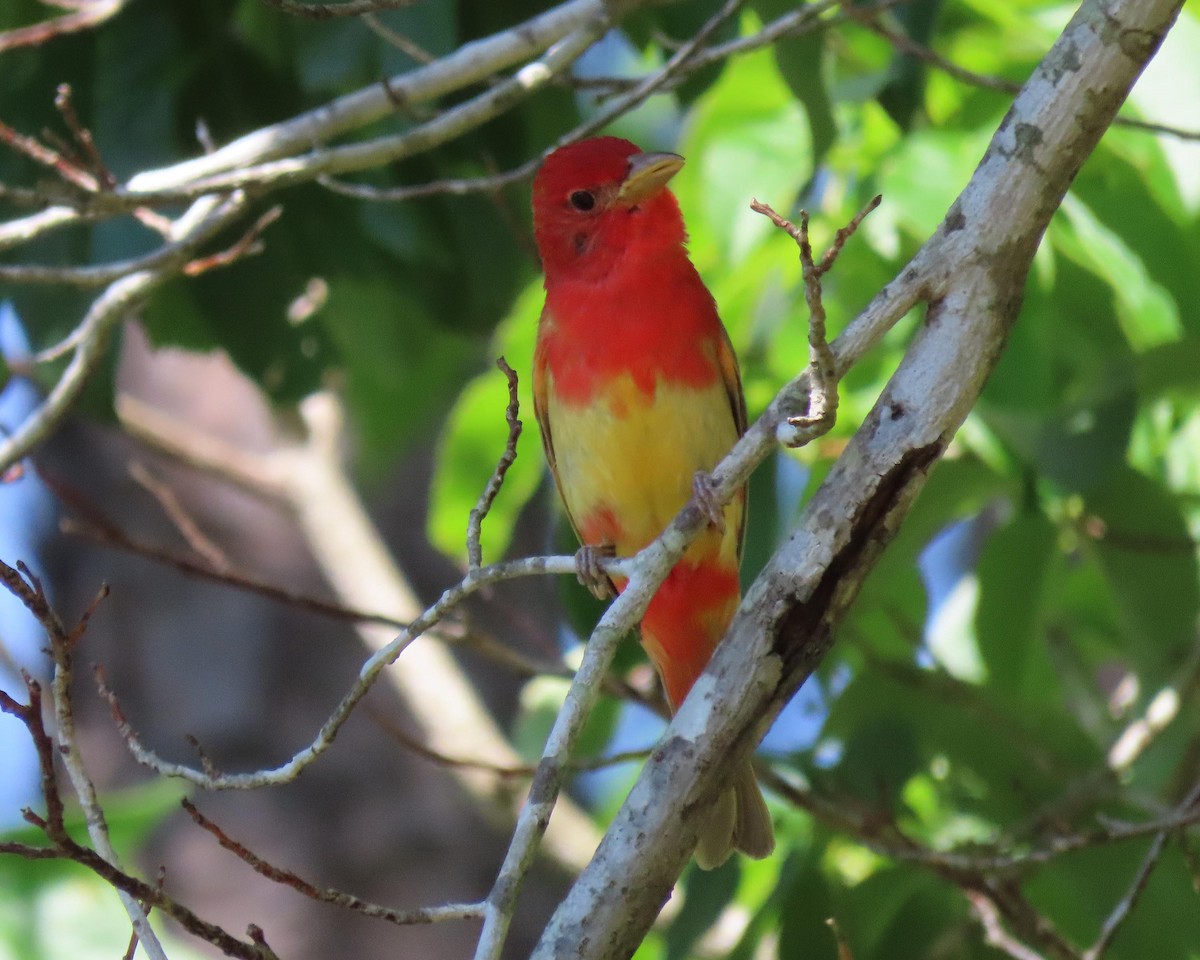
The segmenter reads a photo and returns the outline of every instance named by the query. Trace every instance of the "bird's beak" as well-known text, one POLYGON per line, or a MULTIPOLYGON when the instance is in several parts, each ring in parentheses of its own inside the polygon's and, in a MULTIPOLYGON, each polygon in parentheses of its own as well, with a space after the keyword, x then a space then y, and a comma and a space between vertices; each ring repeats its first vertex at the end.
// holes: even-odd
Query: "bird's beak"
POLYGON ((659 191, 684 165, 684 157, 668 152, 645 152, 636 154, 630 158, 628 171, 618 193, 618 202, 635 204, 648 198, 659 191))

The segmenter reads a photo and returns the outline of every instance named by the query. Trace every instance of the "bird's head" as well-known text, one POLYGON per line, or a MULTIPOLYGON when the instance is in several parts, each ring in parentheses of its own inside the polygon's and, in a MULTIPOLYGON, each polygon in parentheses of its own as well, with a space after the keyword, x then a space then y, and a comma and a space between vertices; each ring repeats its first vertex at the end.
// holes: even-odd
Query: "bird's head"
POLYGON ((611 136, 580 141, 554 151, 544 162, 533 182, 533 207, 535 237, 548 283, 562 277, 584 280, 602 279, 625 256, 644 258, 665 250, 681 250, 687 236, 677 202, 665 185, 684 164, 683 158, 673 153, 645 152, 629 141, 611 136))

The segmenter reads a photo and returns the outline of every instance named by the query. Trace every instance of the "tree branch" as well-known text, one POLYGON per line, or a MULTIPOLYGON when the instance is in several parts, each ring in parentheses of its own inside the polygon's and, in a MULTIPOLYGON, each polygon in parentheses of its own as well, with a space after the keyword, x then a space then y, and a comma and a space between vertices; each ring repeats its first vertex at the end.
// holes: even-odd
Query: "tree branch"
POLYGON ((41 45, 55 38, 93 28, 119 13, 128 4, 130 0, 91 0, 74 11, 50 20, 23 27, 0 32, 0 53, 21 47, 41 45))
MULTIPOLYGON (((368 622, 355 625, 360 638, 372 653, 364 663, 355 682, 308 745, 274 768, 246 773, 221 773, 205 763, 198 767, 168 762, 144 747, 123 714, 114 693, 100 681, 119 728, 136 760, 163 774, 182 778, 210 789, 245 789, 290 781, 328 749, 346 720, 387 666, 387 678, 421 726, 423 742, 436 753, 447 756, 487 756, 500 765, 515 766, 522 763, 446 649, 437 642, 414 643, 468 596, 491 584, 516 577, 548 573, 575 573, 571 557, 528 558, 474 569, 424 610, 387 550, 345 472, 342 456, 340 407, 330 394, 317 394, 302 403, 299 420, 283 427, 291 436, 266 455, 255 456, 195 434, 168 418, 149 416, 143 406, 126 401, 117 407, 122 417, 133 416, 140 438, 198 467, 282 501, 294 512, 317 561, 345 607, 377 609, 409 626, 397 632, 394 626, 368 622)), ((560 808, 546 852, 570 870, 580 869, 594 849, 598 836, 590 818, 572 803, 560 808)), ((481 770, 462 768, 451 771, 458 782, 501 829, 509 829, 523 792, 481 770)))
POLYGON ((179 221, 182 227, 177 246, 151 269, 142 269, 113 282, 93 303, 80 326, 78 336, 72 344, 73 356, 66 369, 45 400, 9 435, 0 440, 0 474, 28 454, 58 427, 81 393, 86 382, 104 358, 112 335, 117 326, 157 288, 182 271, 195 251, 241 213, 245 203, 244 197, 237 195, 213 204, 208 200, 199 200, 179 221))
MULTIPOLYGON (((872 412, 811 501, 797 528, 748 591, 727 638, 679 711, 592 860, 546 929, 533 957, 573 956, 590 960, 629 956, 643 937, 691 852, 698 822, 736 765, 743 762, 784 704, 830 650, 834 632, 871 567, 900 524, 932 467, 977 398, 1019 312, 1024 281, 1040 238, 1076 172, 1089 154, 1179 12, 1176 0, 1087 0, 1015 100, 969 184, 951 207, 937 232, 833 347, 840 370, 869 343, 881 298, 894 306, 927 303, 926 322, 872 412)), ((722 482, 763 432, 753 427, 713 476, 722 482)), ((637 558, 639 567, 658 553, 662 539, 637 558)), ((678 518, 663 539, 677 533, 678 518)))

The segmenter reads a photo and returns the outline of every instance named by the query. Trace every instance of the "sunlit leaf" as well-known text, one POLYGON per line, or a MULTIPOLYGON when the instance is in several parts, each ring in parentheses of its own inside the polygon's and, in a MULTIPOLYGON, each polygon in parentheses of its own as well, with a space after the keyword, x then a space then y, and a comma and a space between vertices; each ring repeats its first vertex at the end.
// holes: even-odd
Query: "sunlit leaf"
MULTIPOLYGON (((505 413, 509 400, 507 379, 491 365, 472 379, 459 394, 441 436, 435 474, 431 488, 428 530, 431 541, 448 555, 466 558, 466 522, 506 446, 509 433, 505 413)), ((494 356, 504 356, 517 373, 523 430, 517 449, 517 455, 483 525, 485 560, 494 561, 505 555, 517 517, 543 477, 545 466, 532 403, 532 346, 543 297, 540 285, 531 284, 514 306, 511 314, 499 327, 490 351, 494 356)))

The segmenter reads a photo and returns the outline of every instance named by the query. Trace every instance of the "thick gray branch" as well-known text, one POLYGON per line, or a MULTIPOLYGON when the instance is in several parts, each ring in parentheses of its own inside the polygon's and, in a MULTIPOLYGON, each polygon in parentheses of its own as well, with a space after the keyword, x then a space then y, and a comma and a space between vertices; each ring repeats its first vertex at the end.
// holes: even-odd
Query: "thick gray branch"
MULTIPOLYGON (((829 651, 835 629, 884 546, 891 540, 934 464, 969 411, 996 362, 1019 311, 1026 276, 1039 240, 1077 171, 1090 153, 1179 12, 1179 0, 1087 0, 1014 101, 971 180, 934 235, 872 305, 926 302, 926 322, 874 409, 813 499, 798 526, 748 592, 729 635, 680 710, 589 865, 556 913, 533 955, 538 958, 627 958, 633 953, 671 890, 695 843, 697 823, 735 767, 744 761, 778 712, 829 651)), ((873 328, 858 323, 855 334, 833 346, 840 370, 860 354, 873 328)))

